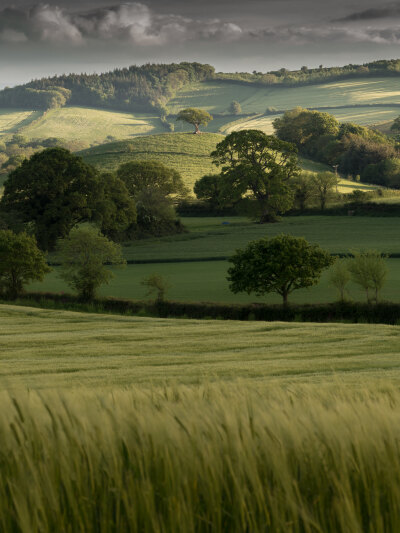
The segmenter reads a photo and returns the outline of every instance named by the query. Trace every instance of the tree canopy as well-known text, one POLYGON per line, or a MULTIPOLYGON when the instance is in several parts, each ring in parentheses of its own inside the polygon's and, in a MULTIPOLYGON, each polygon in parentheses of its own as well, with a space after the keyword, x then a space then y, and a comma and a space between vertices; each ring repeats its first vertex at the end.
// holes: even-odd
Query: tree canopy
POLYGON ((123 266, 127 263, 123 258, 120 245, 109 240, 96 229, 92 227, 74 228, 67 238, 58 241, 57 246, 57 257, 61 264, 61 277, 69 284, 71 288, 77 291, 80 297, 84 300, 90 300, 94 298, 98 289, 101 285, 109 283, 113 276, 110 266, 123 266))
POLYGON ((328 252, 316 245, 309 244, 305 239, 282 234, 270 239, 266 238, 250 242, 244 250, 238 250, 230 260, 233 265, 228 271, 228 280, 230 284, 230 289, 235 293, 241 292, 254 293, 259 296, 269 293, 275 292, 282 296, 284 305, 288 303, 288 295, 295 290, 312 286, 318 283, 323 270, 330 266, 335 261, 328 252))
POLYGON ((51 249, 58 238, 66 236, 73 227, 79 222, 92 219, 95 213, 95 207, 101 196, 101 191, 99 173, 79 157, 62 148, 51 148, 32 156, 30 160, 25 160, 20 167, 11 172, 4 185, 4 194, 0 204, 3 209, 14 211, 25 223, 33 224, 35 233, 39 246, 43 249, 51 249))
POLYGON ((258 202, 259 209, 259 218, 261 223, 276 220, 277 214, 283 213, 292 207, 293 201, 293 194, 289 181, 299 173, 297 150, 295 146, 258 130, 242 130, 228 135, 217 146, 215 151, 211 155, 215 164, 221 168, 221 175, 225 181, 225 185, 230 195, 239 196, 249 195, 258 202))
POLYGON ((11 230, 0 230, 0 293, 4 293, 6 297, 14 299, 22 292, 24 285, 34 281, 42 281, 45 274, 51 271, 47 264, 44 253, 38 249, 35 238, 25 233, 14 234, 11 230))
POLYGON ((178 114, 176 120, 186 122, 195 126, 195 134, 200 133, 199 125, 207 125, 213 118, 208 112, 201 109, 193 108, 186 108, 188 109, 181 110, 178 114))
POLYGON ((182 225, 177 222, 174 203, 177 199, 185 198, 188 193, 181 176, 177 171, 155 161, 133 161, 122 165, 117 169, 117 177, 125 183, 129 193, 135 204, 137 212, 137 221, 139 232, 155 235, 160 235, 182 231, 182 225))

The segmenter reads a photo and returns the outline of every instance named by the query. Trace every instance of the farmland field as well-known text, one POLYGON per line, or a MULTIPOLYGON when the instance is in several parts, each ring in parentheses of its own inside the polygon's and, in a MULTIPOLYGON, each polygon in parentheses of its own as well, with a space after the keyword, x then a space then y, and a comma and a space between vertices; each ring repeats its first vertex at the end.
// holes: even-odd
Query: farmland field
MULTIPOLYGON (((137 299, 143 299, 147 293, 141 283, 143 278, 154 272, 161 274, 170 282, 169 298, 179 300, 242 303, 259 301, 278 304, 281 300, 278 295, 267 295, 260 299, 253 295, 241 294, 235 295, 230 292, 226 278, 229 263, 225 260, 213 261, 206 259, 217 258, 223 259, 232 255, 237 248, 244 247, 250 240, 285 233, 304 237, 311 242, 321 245, 332 253, 347 253, 353 249, 376 249, 385 253, 399 253, 400 218, 338 217, 286 217, 279 224, 265 225, 254 224, 240 217, 188 218, 182 220, 192 232, 174 237, 137 241, 123 247, 124 255, 128 260, 147 261, 148 264, 128 265, 125 270, 115 269, 115 279, 101 290, 101 295, 137 299), (183 259, 194 262, 178 262, 183 259)), ((317 287, 296 291, 290 297, 292 302, 303 303, 336 301, 337 297, 335 290, 329 285, 327 272, 317 287)), ((400 259, 390 259, 388 281, 382 293, 382 298, 393 301, 400 301, 400 259)), ((56 268, 43 282, 31 285, 30 289, 40 291, 68 292, 68 287, 59 279, 56 268)), ((349 284, 350 297, 363 302, 366 296, 357 286, 349 284)))
POLYGON ((193 135, 186 133, 177 133, 175 134, 168 134, 145 136, 128 141, 112 143, 79 152, 87 162, 105 170, 115 170, 122 164, 134 160, 156 160, 179 171, 188 187, 192 188, 196 180, 208 173, 216 173, 217 169, 212 163, 210 156, 211 151, 215 149, 216 144, 223 139, 222 135, 213 134, 193 135))
POLYGON ((9 109, 6 110, 0 109, 0 137, 9 134, 14 133, 22 127, 39 116, 40 116, 40 112, 32 111, 25 111, 9 109))
POLYGON ((106 142, 106 137, 111 136, 119 139, 162 132, 164 129, 158 117, 147 114, 135 114, 97 109, 77 107, 67 107, 48 111, 43 118, 33 124, 23 128, 23 134, 30 139, 39 139, 51 137, 61 138, 67 140, 76 140, 78 135, 80 141, 90 143, 106 142))
MULTIPOLYGON (((287 110, 297 106, 314 108, 323 107, 330 107, 362 105, 385 104, 400 104, 400 86, 397 78, 370 78, 366 79, 355 79, 301 87, 260 87, 224 82, 207 82, 186 88, 179 92, 176 97, 169 102, 169 111, 175 113, 184 107, 200 107, 215 113, 226 113, 232 100, 238 100, 244 113, 264 113, 268 107, 274 107, 280 110, 287 110)), ((358 110, 354 109, 350 113, 356 114, 358 110)), ((377 122, 374 117, 373 123, 377 122)))
POLYGON ((396 325, 299 324, 157 319, 84 314, 0 305, 1 334, 0 371, 1 394, 0 431, 2 437, 0 491, 0 530, 27 533, 144 531, 158 531, 217 532, 265 531, 266 522, 272 531, 321 531, 325 533, 377 531, 396 533, 400 524, 398 504, 400 458, 399 453, 400 362, 398 349, 400 330, 396 325), (368 528, 363 527, 365 514, 368 518, 368 528))
MULTIPOLYGON (((127 141, 113 142, 78 152, 87 162, 103 170, 110 171, 115 171, 120 165, 133 160, 156 160, 179 171, 188 187, 192 189, 195 181, 206 174, 218 173, 217 167, 213 165, 210 154, 215 148, 216 144, 224 138, 221 134, 206 133, 197 136, 186 133, 167 133, 169 134, 151 135, 140 137, 127 141)), ((332 170, 329 166, 299 157, 300 166, 306 170, 315 171, 321 171, 332 170)), ((340 192, 350 192, 355 189, 368 190, 376 189, 376 187, 352 182, 345 180, 341 180, 340 192)))

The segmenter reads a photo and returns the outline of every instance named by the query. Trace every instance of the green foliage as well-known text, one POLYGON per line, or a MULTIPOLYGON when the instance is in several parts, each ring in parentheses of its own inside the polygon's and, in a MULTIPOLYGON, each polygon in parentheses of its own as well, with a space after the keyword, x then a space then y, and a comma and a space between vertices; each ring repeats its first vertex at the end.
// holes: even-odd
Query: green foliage
POLYGON ((186 122, 195 126, 195 134, 200 133, 199 126, 202 125, 207 125, 213 118, 208 112, 201 109, 193 108, 188 108, 180 111, 177 116, 176 120, 186 122))
POLYGON ((221 167, 221 175, 224 179, 229 196, 233 195, 239 197, 250 193, 253 198, 257 200, 260 210, 260 222, 266 222, 276 220, 276 215, 289 210, 294 202, 289 180, 298 174, 299 169, 296 148, 291 144, 280 140, 273 136, 269 136, 258 130, 243 130, 237 132, 233 132, 217 145, 216 149, 211 155, 216 165, 221 167))
POLYGON ((11 230, 0 230, 0 293, 4 294, 9 298, 14 299, 18 297, 23 290, 24 286, 34 281, 42 281, 44 277, 51 269, 47 266, 45 255, 38 248, 35 238, 25 233, 14 234, 11 230))
POLYGON ((101 198, 101 179, 98 172, 79 157, 62 148, 50 148, 32 156, 30 160, 26 160, 10 174, 4 185, 4 194, 1 201, 1 207, 7 211, 14 211, 27 225, 33 225, 36 238, 41 249, 48 250, 53 248, 57 239, 65 237, 77 223, 95 218, 96 214, 96 206, 101 198))
POLYGON ((0 92, 0 107, 19 107, 31 109, 46 109, 62 106, 69 102, 73 105, 95 107, 100 107, 130 110, 152 111, 158 108, 180 88, 192 82, 212 78, 215 69, 209 65, 183 62, 179 64, 147 64, 140 67, 136 66, 114 70, 100 75, 94 74, 73 74, 35 80, 23 86, 5 89, 0 92))
POLYGON ((291 186, 293 190, 294 194, 294 202, 296 207, 301 211, 302 211, 308 207, 310 202, 314 197, 316 193, 316 189, 314 179, 315 173, 311 172, 303 172, 291 180, 291 186))
POLYGON ((332 286, 338 291, 340 298, 341 302, 345 301, 345 298, 347 290, 346 288, 351 278, 349 267, 349 259, 337 259, 330 270, 329 275, 329 281, 332 286))
POLYGON ((197 180, 194 186, 194 192, 197 198, 206 202, 210 205, 211 209, 216 210, 234 205, 240 199, 240 195, 235 195, 235 191, 228 187, 227 188, 226 180, 219 174, 204 175, 201 179, 197 180))
POLYGON ((176 219, 176 215, 174 207, 174 200, 185 198, 188 192, 179 173, 175 170, 155 161, 133 161, 122 165, 117 170, 117 177, 124 182, 131 197, 136 206, 138 227, 141 232, 152 235, 160 235, 179 232, 183 229, 176 219))
POLYGON ((363 170, 361 178, 364 183, 372 183, 398 189, 400 188, 400 158, 396 157, 382 160, 379 163, 367 165, 363 170))
POLYGON ((242 113, 242 108, 240 104, 237 100, 233 100, 230 105, 229 108, 229 112, 235 115, 238 115, 242 113))
POLYGON ((315 173, 312 178, 314 189, 319 200, 321 210, 325 209, 327 202, 333 195, 335 190, 339 183, 338 177, 334 174, 330 172, 322 172, 318 173, 315 173))
POLYGON ((95 209, 97 214, 96 219, 102 233, 113 240, 120 241, 125 237, 127 230, 136 224, 137 217, 136 208, 134 201, 131 197, 127 188, 123 180, 110 173, 105 173, 100 176, 100 185, 102 189, 100 197, 95 209))
POLYGON ((336 136, 339 132, 339 122, 331 115, 323 112, 306 110, 300 107, 298 107, 290 111, 285 112, 281 117, 275 119, 273 123, 274 128, 278 137, 283 140, 295 144, 302 153, 312 155, 314 151, 314 145, 319 138, 328 135, 336 136))
POLYGON ((387 278, 388 270, 385 256, 375 250, 368 250, 370 251, 362 252, 354 251, 353 254, 354 258, 349 261, 348 266, 351 276, 353 282, 361 286, 366 292, 367 300, 369 303, 370 299, 369 291, 371 288, 374 292, 374 298, 377 303, 378 300, 379 292, 385 284, 387 278))
POLYGON ((253 292, 260 296, 271 292, 275 292, 282 296, 284 305, 288 303, 288 295, 295 290, 312 286, 317 284, 323 270, 330 266, 334 261, 330 254, 318 246, 309 244, 305 239, 293 237, 289 235, 280 235, 271 239, 263 239, 249 243, 245 250, 238 250, 230 260, 234 264, 228 271, 228 281, 230 281, 230 288, 234 293, 245 292, 249 294, 253 292))
POLYGON ((71 288, 76 291, 81 299, 85 301, 92 300, 95 296, 97 291, 101 285, 106 284, 113 278, 113 274, 108 265, 119 266, 124 266, 126 262, 123 257, 120 246, 110 241, 97 230, 89 227, 72 230, 67 238, 58 241, 57 248, 57 257, 61 264, 61 278, 68 283, 71 288))
POLYGON ((394 120, 392 125, 391 126, 390 130, 393 132, 400 132, 400 116, 394 120))
POLYGON ((148 289, 147 296, 156 295, 156 302, 159 303, 164 302, 165 298, 165 295, 167 291, 171 286, 163 276, 156 273, 154 273, 142 280, 141 284, 148 289))

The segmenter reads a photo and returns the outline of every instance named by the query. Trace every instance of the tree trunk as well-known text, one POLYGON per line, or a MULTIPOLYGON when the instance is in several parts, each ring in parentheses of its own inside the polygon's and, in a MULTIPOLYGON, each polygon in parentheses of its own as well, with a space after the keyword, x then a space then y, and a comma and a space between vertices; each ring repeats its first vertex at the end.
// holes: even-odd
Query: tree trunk
POLYGON ((194 134, 201 134, 201 131, 199 129, 199 124, 195 123, 194 126, 195 126, 195 130, 194 134))
POLYGON ((282 294, 283 300, 283 305, 284 307, 288 306, 288 294, 289 293, 285 292, 282 294))

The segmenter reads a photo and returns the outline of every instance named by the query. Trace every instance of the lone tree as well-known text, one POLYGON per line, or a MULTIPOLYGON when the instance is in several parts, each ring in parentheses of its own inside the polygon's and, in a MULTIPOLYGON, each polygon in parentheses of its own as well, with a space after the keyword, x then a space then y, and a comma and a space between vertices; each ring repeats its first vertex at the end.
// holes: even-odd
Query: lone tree
POLYGON ((176 120, 186 122, 190 124, 195 126, 194 134, 198 134, 201 133, 199 129, 200 125, 207 125, 213 118, 209 113, 203 110, 196 108, 186 108, 188 109, 181 110, 178 114, 176 120))
POLYGON ((101 285, 106 284, 113 278, 113 273, 108 266, 124 266, 126 262, 123 257, 121 251, 121 247, 117 244, 109 240, 97 230, 91 227, 72 230, 68 238, 58 241, 57 250, 58 259, 61 264, 61 273, 60 277, 66 281, 73 290, 76 290, 81 299, 88 302, 94 298, 98 289, 101 285))
POLYGON ((45 274, 51 271, 47 264, 44 253, 38 249, 35 238, 25 233, 15 234, 9 230, 2 230, 0 233, 0 292, 10 299, 15 299, 23 291, 24 285, 34 281, 42 281, 45 274))
POLYGON ((215 151, 211 153, 215 164, 221 167, 221 174, 224 179, 230 195, 239 196, 249 196, 258 202, 259 209, 260 223, 277 221, 277 215, 285 212, 293 206, 293 192, 289 181, 299 173, 297 150, 295 146, 258 130, 242 130, 228 135, 224 140, 217 144, 215 151))
POLYGON ((312 286, 318 283, 323 270, 330 266, 335 261, 328 252, 316 245, 309 244, 305 239, 283 234, 271 239, 266 238, 250 242, 244 250, 238 250, 230 260, 234 266, 228 269, 228 279, 232 292, 236 293, 241 292, 254 293, 258 296, 262 296, 267 293, 275 292, 282 296, 284 305, 288 304, 288 295, 295 290, 312 286))
POLYGON ((159 304, 160 303, 164 302, 166 291, 171 287, 167 280, 161 275, 156 273, 154 273, 149 276, 143 279, 141 283, 144 286, 148 289, 146 296, 155 295, 155 302, 159 304))
POLYGON ((330 284, 338 291, 341 302, 344 302, 347 290, 346 288, 351 278, 351 275, 349 269, 349 259, 337 259, 334 264, 330 271, 329 280, 330 284))
POLYGON ((238 101, 234 100, 235 101, 232 101, 229 108, 229 112, 235 115, 238 115, 242 113, 242 110, 241 105, 238 101))

